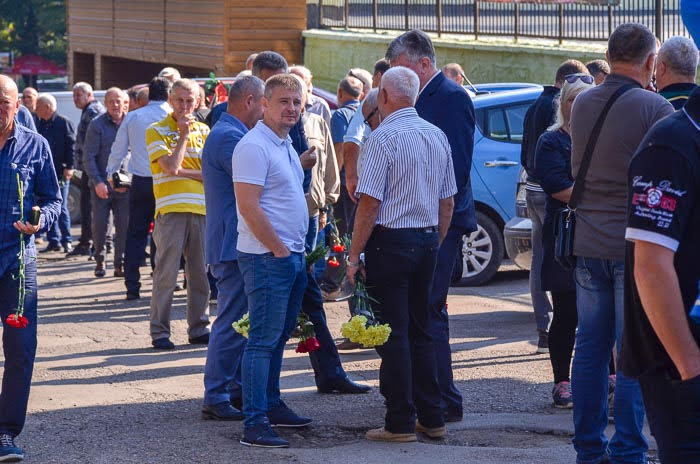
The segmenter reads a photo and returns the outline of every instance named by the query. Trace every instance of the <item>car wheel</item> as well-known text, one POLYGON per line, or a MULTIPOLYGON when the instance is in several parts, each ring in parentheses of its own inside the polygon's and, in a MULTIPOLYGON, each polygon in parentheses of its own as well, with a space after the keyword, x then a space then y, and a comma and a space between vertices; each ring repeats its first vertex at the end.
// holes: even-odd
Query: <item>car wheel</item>
POLYGON ((462 243, 455 268, 454 285, 461 286, 477 286, 485 284, 494 277, 504 259, 504 241, 499 227, 491 218, 480 212, 476 212, 477 230, 469 234, 463 236, 462 243))
POLYGON ((81 220, 80 207, 80 187, 72 182, 69 187, 68 202, 68 208, 72 224, 80 224, 81 220))

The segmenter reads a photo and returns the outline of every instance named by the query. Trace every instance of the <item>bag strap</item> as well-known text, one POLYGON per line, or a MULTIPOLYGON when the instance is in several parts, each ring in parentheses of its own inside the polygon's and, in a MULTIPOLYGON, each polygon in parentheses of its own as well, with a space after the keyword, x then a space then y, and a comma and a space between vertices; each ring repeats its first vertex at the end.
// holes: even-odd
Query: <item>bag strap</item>
POLYGON ((614 92, 607 102, 595 124, 588 140, 574 184, 571 196, 567 206, 570 210, 575 210, 580 200, 583 193, 583 189, 586 175, 591 163, 592 155, 596 145, 605 120, 612 106, 619 97, 626 92, 634 88, 641 88, 640 84, 628 84, 620 87, 614 92))

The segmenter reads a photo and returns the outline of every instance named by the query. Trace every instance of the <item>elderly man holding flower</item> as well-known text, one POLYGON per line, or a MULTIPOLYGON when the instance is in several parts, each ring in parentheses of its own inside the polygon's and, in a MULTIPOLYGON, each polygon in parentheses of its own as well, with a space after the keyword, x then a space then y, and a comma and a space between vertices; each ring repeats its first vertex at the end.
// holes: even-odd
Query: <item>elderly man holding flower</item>
POLYGON ((376 349, 382 359, 380 371, 380 389, 386 400, 387 409, 384 427, 368 431, 366 437, 371 440, 394 442, 416 441, 416 430, 436 439, 445 434, 433 343, 428 328, 428 310, 429 296, 440 242, 444 239, 452 216, 453 196, 457 191, 448 138, 441 130, 419 117, 414 107, 419 89, 419 78, 413 71, 404 67, 394 67, 383 74, 378 96, 378 106, 382 121, 367 141, 356 194, 359 198, 354 227, 352 244, 347 263, 348 275, 353 283, 360 268, 360 253, 365 252, 366 281, 369 297, 375 300, 374 310, 379 323, 388 323, 391 329, 388 341, 376 349))

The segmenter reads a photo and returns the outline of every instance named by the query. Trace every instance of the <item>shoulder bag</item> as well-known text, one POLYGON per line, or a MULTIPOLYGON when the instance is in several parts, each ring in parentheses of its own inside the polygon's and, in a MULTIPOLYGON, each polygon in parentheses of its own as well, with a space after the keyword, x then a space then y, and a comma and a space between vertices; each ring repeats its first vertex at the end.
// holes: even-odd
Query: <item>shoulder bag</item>
POLYGON ((582 196, 586 175, 590 165, 592 156, 605 120, 611 108, 617 99, 628 90, 641 87, 637 84, 628 84, 621 87, 610 97, 597 120, 589 137, 574 184, 571 196, 567 206, 556 211, 554 218, 555 259, 565 270, 572 270, 576 264, 576 257, 574 253, 574 236, 576 221, 576 208, 582 196))

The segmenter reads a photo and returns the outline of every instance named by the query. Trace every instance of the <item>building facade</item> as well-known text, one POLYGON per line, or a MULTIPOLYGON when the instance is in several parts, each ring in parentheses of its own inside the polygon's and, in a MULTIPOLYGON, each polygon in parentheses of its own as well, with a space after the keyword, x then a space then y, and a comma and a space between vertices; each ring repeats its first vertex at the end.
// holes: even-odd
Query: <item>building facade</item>
POLYGON ((128 87, 135 84, 146 83, 165 66, 175 66, 185 77, 207 77, 212 70, 218 76, 234 76, 244 68, 246 58, 250 53, 266 50, 273 50, 282 54, 291 63, 302 62, 302 32, 306 27, 306 2, 302 0, 67 0, 68 74, 71 82, 86 81, 98 90, 113 86, 128 87))

